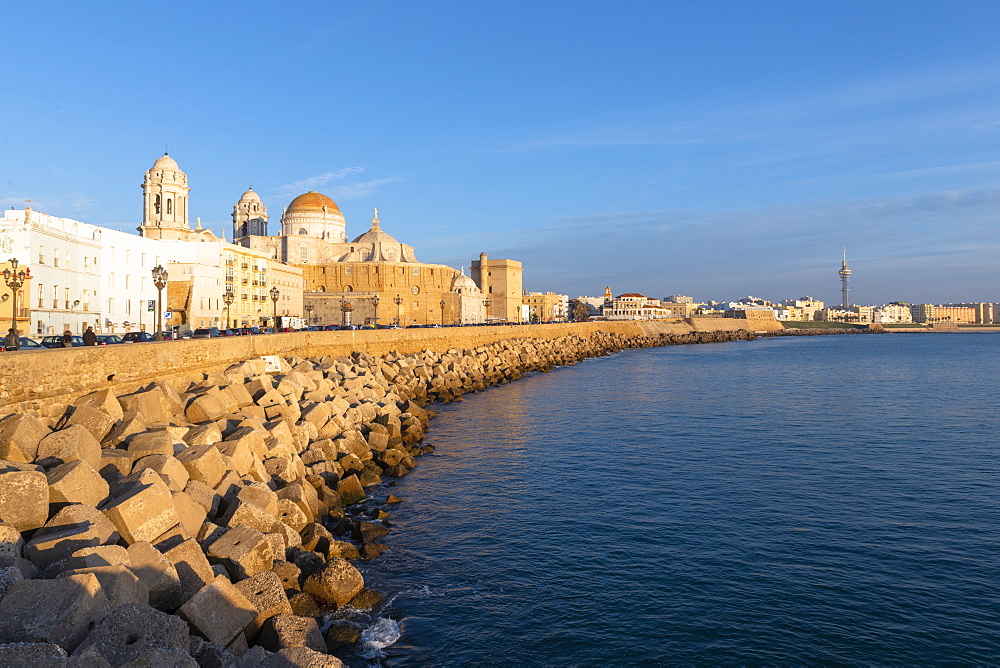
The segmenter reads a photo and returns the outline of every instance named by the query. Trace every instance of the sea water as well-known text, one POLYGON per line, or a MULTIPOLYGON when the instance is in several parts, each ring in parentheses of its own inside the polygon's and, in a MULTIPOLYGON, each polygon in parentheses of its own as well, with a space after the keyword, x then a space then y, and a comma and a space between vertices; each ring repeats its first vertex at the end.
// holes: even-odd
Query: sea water
POLYGON ((365 632, 350 664, 553 666, 684 664, 923 664, 1000 663, 1000 333, 896 334, 860 336, 818 336, 632 350, 521 379, 440 408, 425 440, 437 448, 391 491, 405 500, 391 511, 390 551, 362 567, 369 585, 387 595, 386 603, 359 621, 365 632))

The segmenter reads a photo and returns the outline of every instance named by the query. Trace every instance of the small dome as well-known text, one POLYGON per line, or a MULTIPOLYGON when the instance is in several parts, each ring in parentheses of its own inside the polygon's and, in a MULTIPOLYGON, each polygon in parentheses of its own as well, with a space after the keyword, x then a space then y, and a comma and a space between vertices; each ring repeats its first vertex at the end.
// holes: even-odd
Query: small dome
POLYGON ((374 244, 381 243, 386 244, 399 245, 399 241, 379 228, 373 228, 353 240, 352 243, 361 244, 374 244))
POLYGON ((456 275, 451 284, 451 291, 456 292, 462 289, 469 291, 479 291, 479 289, 472 278, 462 273, 456 275))
POLYGON ((180 171, 177 163, 166 153, 157 159, 152 167, 153 170, 175 170, 180 171))
POLYGON ((260 198, 256 192, 252 190, 252 186, 242 195, 239 201, 242 202, 261 202, 260 198))
POLYGON ((339 206, 331 199, 325 195, 315 191, 309 191, 293 199, 287 208, 287 213, 304 212, 322 212, 323 207, 326 206, 329 213, 340 214, 339 206))

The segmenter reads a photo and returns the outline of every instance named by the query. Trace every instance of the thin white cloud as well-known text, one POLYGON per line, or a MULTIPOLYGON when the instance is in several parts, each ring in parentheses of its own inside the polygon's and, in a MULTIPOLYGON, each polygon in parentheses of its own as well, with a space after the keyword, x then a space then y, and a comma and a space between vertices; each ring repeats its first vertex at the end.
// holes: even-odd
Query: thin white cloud
POLYGON ((281 186, 275 189, 282 195, 286 195, 295 193, 299 193, 327 185, 332 181, 340 180, 364 171, 364 167, 348 167, 333 171, 327 172, 289 184, 281 186))
MULTIPOLYGON (((748 146, 763 142, 782 159, 780 141, 790 142, 795 158, 809 158, 836 148, 848 153, 860 144, 883 145, 932 134, 949 136, 956 131, 980 132, 995 127, 997 104, 992 98, 970 103, 966 98, 1000 86, 1000 73, 994 67, 951 71, 921 72, 888 79, 864 80, 802 91, 794 95, 752 103, 678 106, 667 109, 630 109, 627 116, 560 119, 560 126, 551 133, 515 141, 495 149, 492 153, 525 152, 555 149, 642 146, 748 146), (841 138, 851 141, 851 147, 841 143, 841 138)), ((752 160, 771 161, 768 153, 755 152, 752 160)))
POLYGON ((369 196, 386 184, 398 182, 404 180, 398 177, 389 177, 391 178, 374 179, 358 183, 338 185, 330 190, 330 196, 336 201, 344 201, 362 198, 369 196))

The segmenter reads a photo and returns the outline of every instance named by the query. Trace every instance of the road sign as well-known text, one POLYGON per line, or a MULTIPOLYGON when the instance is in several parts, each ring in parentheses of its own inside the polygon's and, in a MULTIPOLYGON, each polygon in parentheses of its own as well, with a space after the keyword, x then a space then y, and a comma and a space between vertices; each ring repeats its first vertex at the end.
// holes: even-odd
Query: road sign
POLYGON ((167 311, 163 314, 163 318, 168 320, 171 319, 172 315, 172 313, 171 311, 167 311))
POLYGON ((148 300, 147 303, 147 311, 149 312, 153 312, 155 308, 155 300, 148 300))

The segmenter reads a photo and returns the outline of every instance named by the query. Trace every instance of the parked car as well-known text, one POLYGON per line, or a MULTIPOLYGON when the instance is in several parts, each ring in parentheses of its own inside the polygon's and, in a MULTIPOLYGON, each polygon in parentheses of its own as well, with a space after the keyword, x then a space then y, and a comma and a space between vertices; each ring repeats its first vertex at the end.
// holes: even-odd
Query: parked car
POLYGON ((126 342, 119 336, 112 334, 98 334, 96 337, 96 345, 105 345, 122 344, 126 342))
MULTIPOLYGON (((63 343, 63 335, 49 335, 42 338, 41 345, 46 348, 57 348, 66 347, 63 343)), ((71 336, 71 347, 81 347, 85 345, 81 336, 71 336)))
POLYGON ((152 342, 156 341, 155 335, 141 331, 135 332, 128 332, 121 337, 123 343, 135 343, 152 342))
MULTIPOLYGON (((36 341, 27 337, 19 337, 19 346, 18 350, 41 350, 46 348, 36 341)), ((0 352, 8 350, 3 343, 3 339, 0 338, 0 352)))
POLYGON ((219 336, 225 337, 229 337, 238 335, 238 330, 227 329, 223 329, 219 331, 219 336))
POLYGON ((206 328, 199 328, 195 329, 191 337, 195 339, 204 338, 213 338, 221 336, 220 331, 217 327, 208 327, 206 328))

